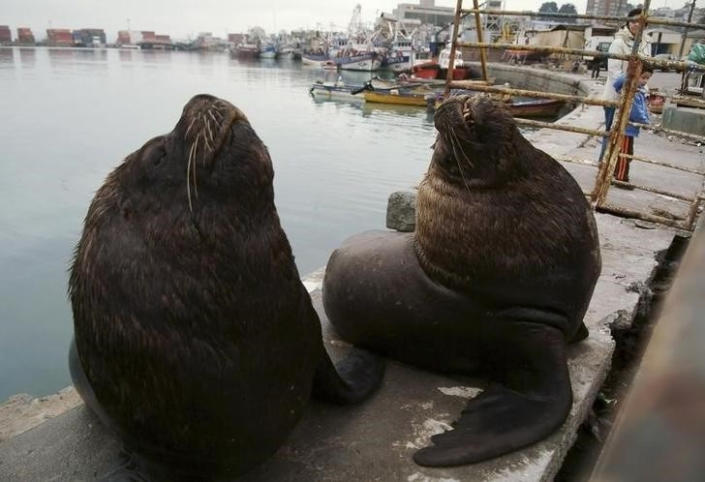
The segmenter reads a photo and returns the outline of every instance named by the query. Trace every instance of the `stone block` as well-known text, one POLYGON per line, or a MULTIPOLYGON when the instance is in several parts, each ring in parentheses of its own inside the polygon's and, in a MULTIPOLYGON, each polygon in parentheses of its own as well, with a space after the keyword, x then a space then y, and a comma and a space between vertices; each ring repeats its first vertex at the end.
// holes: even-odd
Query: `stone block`
POLYGON ((701 136, 705 136, 705 110, 696 108, 678 107, 670 106, 663 109, 662 124, 664 128, 688 133, 701 136))
POLYGON ((398 191, 391 194, 388 201, 386 221, 387 228, 396 230, 402 232, 410 232, 414 231, 415 227, 416 191, 398 191))

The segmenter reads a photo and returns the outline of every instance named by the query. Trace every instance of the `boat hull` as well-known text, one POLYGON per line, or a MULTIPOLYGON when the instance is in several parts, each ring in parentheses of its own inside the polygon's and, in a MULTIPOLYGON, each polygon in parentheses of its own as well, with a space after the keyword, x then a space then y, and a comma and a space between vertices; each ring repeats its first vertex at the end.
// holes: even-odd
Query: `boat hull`
POLYGON ((412 76, 417 78, 428 79, 435 79, 439 77, 440 67, 437 63, 429 63, 419 64, 412 67, 412 76))
POLYGON ((397 55, 395 56, 387 57, 382 63, 382 67, 392 71, 396 73, 407 72, 411 71, 412 67, 411 62, 411 55, 397 55))
POLYGON ((327 100, 339 100, 357 102, 361 102, 365 100, 362 94, 352 94, 353 87, 344 87, 332 86, 321 84, 314 84, 310 90, 311 95, 316 99, 327 100))
POLYGON ((417 94, 406 94, 384 93, 370 91, 364 92, 364 98, 366 102, 398 105, 419 106, 426 107, 426 100, 425 95, 417 94))
POLYGON ((328 56, 322 55, 314 55, 304 54, 301 56, 302 64, 307 65, 316 66, 320 67, 330 60, 328 56))
POLYGON ((382 63, 381 59, 371 55, 364 55, 366 56, 344 57, 334 59, 341 70, 362 71, 375 71, 380 69, 382 63))

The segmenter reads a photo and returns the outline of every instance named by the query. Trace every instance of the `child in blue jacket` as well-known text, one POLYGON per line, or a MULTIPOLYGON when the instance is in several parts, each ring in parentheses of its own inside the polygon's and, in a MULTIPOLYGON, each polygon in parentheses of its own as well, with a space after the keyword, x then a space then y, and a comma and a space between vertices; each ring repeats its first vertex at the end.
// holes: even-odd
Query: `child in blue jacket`
MULTIPOLYGON (((645 124, 649 124, 649 113, 646 95, 646 85, 654 70, 645 65, 639 78, 629 118, 629 121, 645 124)), ((639 132, 639 127, 633 126, 628 124, 625 129, 625 133, 620 150, 620 154, 624 154, 633 155, 634 138, 638 136, 639 132)), ((620 181, 629 182, 629 166, 632 159, 619 156, 615 167, 614 178, 620 181)), ((613 86, 618 93, 621 93, 625 80, 625 74, 620 74, 614 82, 613 86)))

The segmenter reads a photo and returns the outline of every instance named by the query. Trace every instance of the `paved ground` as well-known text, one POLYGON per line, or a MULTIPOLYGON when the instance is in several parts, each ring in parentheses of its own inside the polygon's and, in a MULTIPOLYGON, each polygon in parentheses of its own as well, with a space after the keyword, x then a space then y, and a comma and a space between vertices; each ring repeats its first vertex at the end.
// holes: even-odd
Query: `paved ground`
MULTIPOLYGON (((580 184, 584 191, 590 193, 594 188, 601 142, 597 137, 545 129, 526 134, 534 145, 560 160, 571 159, 582 163, 567 162, 563 164, 580 184)), ((705 172, 705 146, 642 129, 640 134, 635 140, 635 155, 658 161, 705 172)), ((657 189, 692 199, 702 191, 704 176, 633 160, 630 169, 630 181, 634 184, 657 189)), ((606 203, 625 209, 676 220, 686 220, 690 207, 689 202, 642 190, 627 190, 611 186, 606 203)), ((556 123, 580 127, 604 129, 604 114, 601 106, 582 106, 556 123)), ((676 73, 656 73, 655 83, 662 88, 676 85, 679 77, 676 73)), ((599 96, 603 85, 596 83, 590 95, 599 96)), ((652 113, 652 124, 658 125, 661 117, 652 113)))
MULTIPOLYGON (((415 481, 438 480, 550 480, 558 469, 608 370, 614 345, 608 325, 620 318, 631 320, 640 296, 638 287, 647 284, 657 263, 657 255, 668 247, 673 237, 673 231, 662 228, 643 230, 632 221, 598 213, 603 259, 603 270, 585 320, 591 334, 587 340, 571 347, 570 368, 575 400, 569 419, 561 430, 546 440, 522 451, 484 463, 453 469, 429 469, 416 466, 411 459, 412 452, 427 444, 430 436, 447 428, 463 407, 466 399, 476 394, 480 385, 470 380, 443 376, 414 369, 398 363, 390 362, 383 387, 373 399, 359 407, 343 408, 313 403, 287 444, 267 463, 248 476, 245 480, 400 480, 415 481)), ((110 473, 119 463, 119 445, 82 406, 0 444, 0 480, 87 480, 110 473)), ((330 330, 320 305, 319 278, 310 280, 309 288, 324 325, 327 348, 337 357, 345 350, 345 344, 339 341, 330 330)))

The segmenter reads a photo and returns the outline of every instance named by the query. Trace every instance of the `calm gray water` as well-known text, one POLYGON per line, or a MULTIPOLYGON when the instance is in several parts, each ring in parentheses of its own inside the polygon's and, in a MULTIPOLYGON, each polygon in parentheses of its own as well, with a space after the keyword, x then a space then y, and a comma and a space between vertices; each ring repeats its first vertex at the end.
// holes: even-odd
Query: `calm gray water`
MULTIPOLYGON (((210 93, 231 101, 246 113, 256 131, 270 149, 275 171, 275 200, 281 220, 290 241, 302 275, 324 265, 330 252, 347 236, 365 229, 384 228, 386 201, 390 192, 416 184, 429 163, 434 133, 432 120, 422 108, 374 107, 332 102, 316 102, 307 94, 310 84, 328 73, 287 61, 241 63, 225 54, 137 51, 0 48, 0 145, 2 149, 0 175, 0 402, 13 393, 27 392, 36 396, 54 392, 70 383, 66 355, 72 332, 72 317, 66 295, 68 267, 92 196, 112 169, 150 138, 172 130, 187 99, 198 93, 210 93)), ((352 74, 344 80, 363 82, 365 74, 352 74)))

